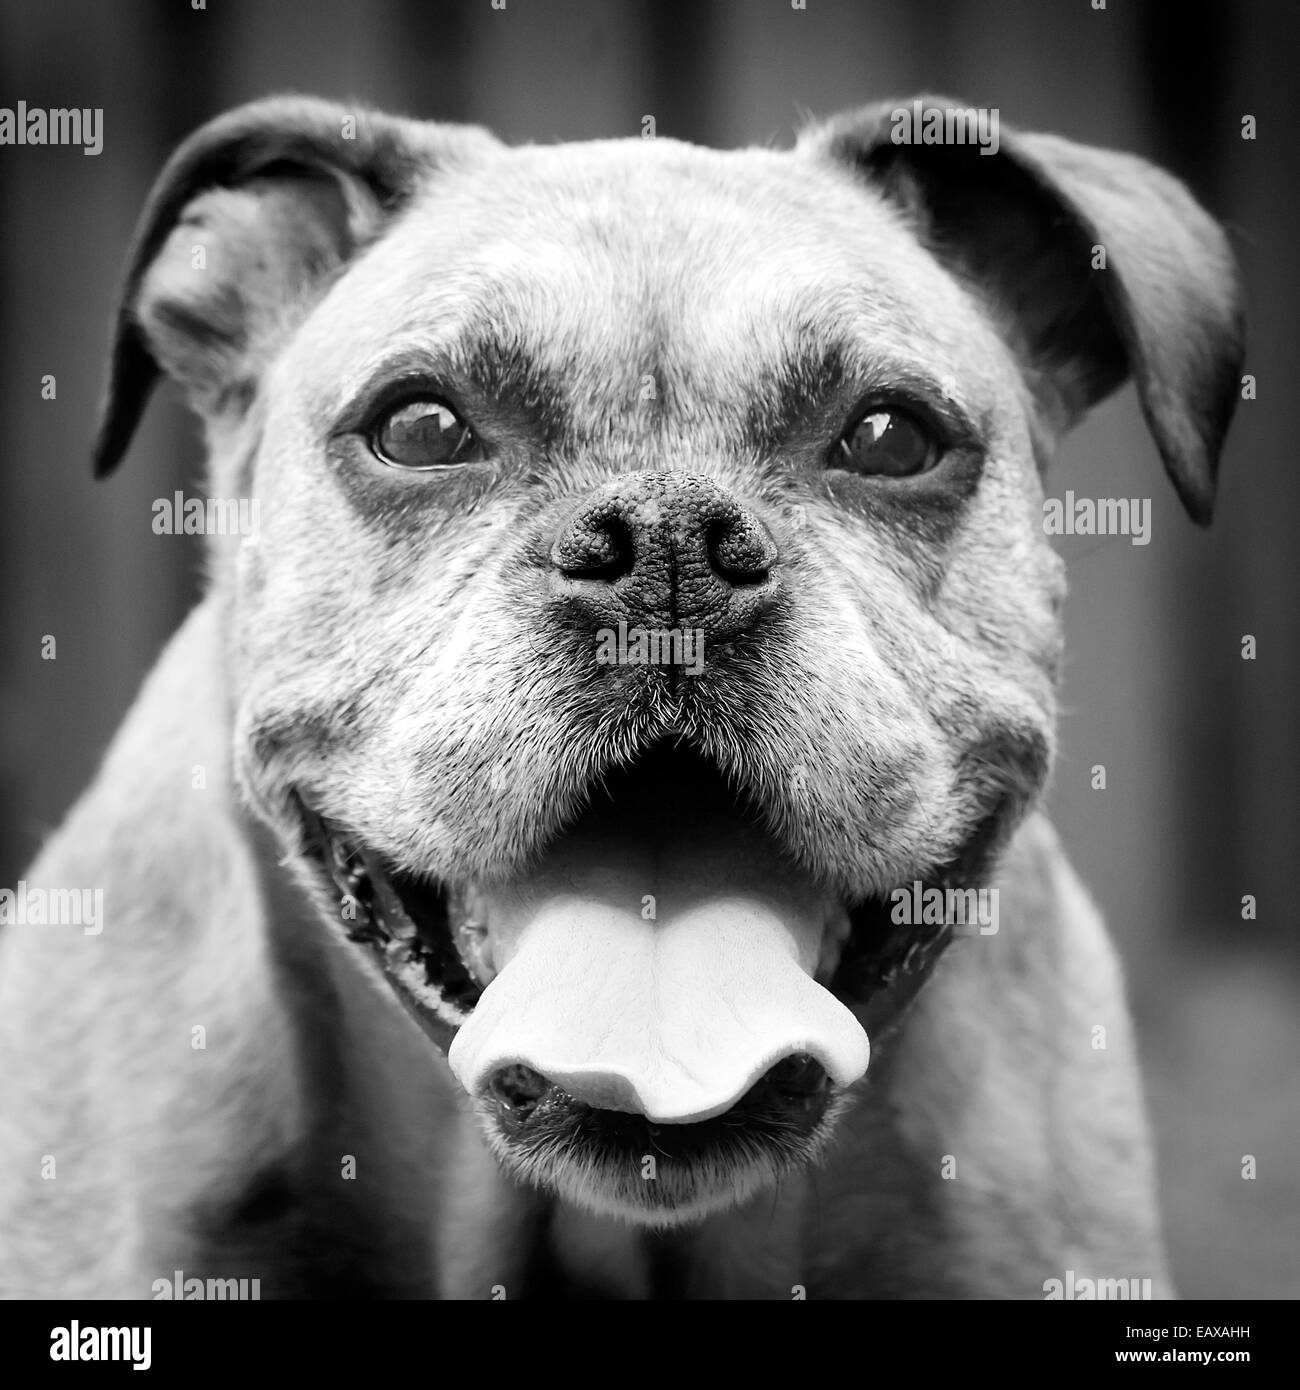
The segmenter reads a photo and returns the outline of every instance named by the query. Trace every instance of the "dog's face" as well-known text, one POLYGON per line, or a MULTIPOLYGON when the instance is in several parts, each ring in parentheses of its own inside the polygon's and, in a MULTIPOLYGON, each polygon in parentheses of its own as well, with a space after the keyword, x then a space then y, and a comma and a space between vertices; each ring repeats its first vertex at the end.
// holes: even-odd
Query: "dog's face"
MULTIPOLYGON (((718 153, 661 140, 507 150, 484 137, 380 121, 367 156, 331 140, 318 107, 260 106, 249 117, 267 154, 251 160, 249 126, 210 128, 174 166, 143 237, 131 294, 145 351, 186 386, 213 428, 215 490, 258 499, 258 536, 215 560, 226 613, 234 762, 252 807, 281 834, 326 919, 351 935, 450 1055, 499 1155, 515 1172, 586 1206, 655 1225, 691 1219, 738 1200, 816 1153, 869 1053, 863 1030, 924 928, 892 926, 887 893, 914 880, 976 886, 1047 776, 1062 571, 1043 534, 1038 461, 1050 432, 1119 380, 1142 335, 1088 278, 1087 235, 1051 233, 1041 190, 999 187, 992 236, 951 235, 970 205, 927 188, 955 186, 945 168, 902 170, 860 122, 828 129, 793 152, 718 153), (186 278, 182 249, 208 240, 216 274, 186 278), (243 141, 237 177, 203 172, 212 152, 243 141)), ((1203 493, 1223 414, 1220 362, 1197 381, 1221 400, 1172 470, 1189 500, 1203 493)))

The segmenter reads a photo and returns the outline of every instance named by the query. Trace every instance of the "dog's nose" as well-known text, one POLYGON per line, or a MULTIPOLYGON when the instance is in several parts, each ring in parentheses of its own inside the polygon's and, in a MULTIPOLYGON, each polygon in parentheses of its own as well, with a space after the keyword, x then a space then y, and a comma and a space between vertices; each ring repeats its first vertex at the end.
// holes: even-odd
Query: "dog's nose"
POLYGON ((583 501, 564 521, 550 551, 558 594, 598 625, 619 621, 647 627, 699 629, 717 640, 746 630, 778 599, 779 583, 774 571, 779 552, 769 532, 755 514, 715 481, 699 474, 669 471, 622 474, 583 501))

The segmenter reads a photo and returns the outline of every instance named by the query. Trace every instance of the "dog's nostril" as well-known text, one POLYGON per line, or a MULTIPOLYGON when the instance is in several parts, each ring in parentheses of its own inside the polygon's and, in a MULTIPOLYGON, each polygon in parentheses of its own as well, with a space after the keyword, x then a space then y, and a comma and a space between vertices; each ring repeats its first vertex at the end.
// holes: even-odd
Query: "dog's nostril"
POLYGON ((537 1071, 520 1063, 503 1068, 493 1076, 489 1088, 494 1098, 512 1111, 528 1110, 535 1106, 550 1087, 550 1082, 537 1071))
POLYGON ((767 1072, 764 1079, 770 1086, 788 1096, 801 1098, 814 1096, 829 1086, 829 1077, 821 1063, 807 1053, 796 1053, 785 1058, 767 1072))
POLYGON ((556 568, 568 578, 615 580, 631 572, 635 563, 635 544, 626 523, 617 517, 597 514, 578 518, 553 545, 551 559, 556 568))
POLYGON ((709 562, 716 573, 732 585, 758 584, 766 581, 777 554, 775 545, 765 530, 742 511, 733 516, 712 522, 706 527, 705 541, 709 562))

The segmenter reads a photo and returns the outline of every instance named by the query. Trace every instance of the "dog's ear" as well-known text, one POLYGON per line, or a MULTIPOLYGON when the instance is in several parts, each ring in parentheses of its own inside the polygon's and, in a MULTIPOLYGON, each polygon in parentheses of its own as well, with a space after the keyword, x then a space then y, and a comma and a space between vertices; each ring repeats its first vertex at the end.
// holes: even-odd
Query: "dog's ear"
MULTIPOLYGON (((1203 525, 1211 519, 1220 445, 1236 404, 1243 347, 1241 297, 1235 263, 1223 230, 1176 179, 1138 157, 988 125, 990 154, 971 144, 922 143, 915 119, 917 101, 908 100, 846 113, 801 135, 799 152, 848 165, 906 211, 929 250, 986 301, 1022 361, 1049 428, 1059 431, 1131 375, 1164 464, 1190 516, 1203 525)), ((922 112, 969 109, 944 97, 920 97, 922 112)))
POLYGON ((236 108, 199 129, 178 148, 157 179, 137 227, 114 331, 108 379, 94 449, 95 475, 109 473, 125 451, 160 372, 176 380, 196 409, 210 417, 242 409, 274 348, 327 285, 332 274, 412 197, 422 176, 497 145, 492 136, 476 127, 431 125, 312 99, 282 96, 236 108))

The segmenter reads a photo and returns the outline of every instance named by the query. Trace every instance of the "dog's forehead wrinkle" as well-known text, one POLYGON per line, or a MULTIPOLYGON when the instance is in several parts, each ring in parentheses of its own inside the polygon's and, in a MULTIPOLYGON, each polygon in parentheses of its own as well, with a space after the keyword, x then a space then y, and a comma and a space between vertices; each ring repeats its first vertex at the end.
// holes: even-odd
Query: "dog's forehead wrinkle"
POLYGON ((727 282, 744 282, 760 272, 834 269, 853 259, 883 275, 902 275, 916 282, 935 264, 894 210, 868 191, 840 180, 836 171, 816 170, 824 186, 810 192, 807 168, 783 155, 749 151, 736 154, 678 146, 668 158, 663 142, 633 141, 514 151, 510 180, 482 180, 472 170, 433 181, 424 194, 352 270, 354 277, 369 267, 376 279, 396 261, 411 268, 402 285, 405 294, 424 279, 504 282, 521 269, 534 281, 557 275, 605 276, 635 295, 640 274, 666 266, 683 281, 723 275, 727 282))
POLYGON ((634 141, 630 150, 606 151, 609 177, 553 152, 532 150, 523 161, 545 174, 537 229, 531 229, 529 200, 510 190, 514 217, 466 173, 440 184, 338 283, 318 309, 343 388, 320 371, 320 331, 311 334, 314 351, 302 374, 310 390, 350 395, 371 375, 403 369, 398 348, 472 379, 486 391, 544 408, 544 442, 618 449, 671 451, 666 432, 684 420, 724 441, 775 447, 786 423, 846 376, 873 385, 889 355, 969 410, 954 388, 973 336, 989 331, 967 296, 940 271, 892 213, 853 189, 844 208, 811 209, 803 183, 788 184, 784 156, 765 155, 757 180, 746 173, 715 185, 710 151, 703 181, 686 146, 667 160, 645 159, 634 141), (556 219, 555 200, 574 202, 582 215, 556 219), (768 216, 768 229, 737 217, 737 199, 747 217, 768 216), (764 242, 764 255, 754 263, 754 239, 764 242))

